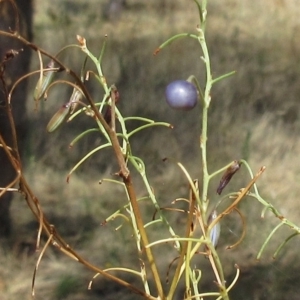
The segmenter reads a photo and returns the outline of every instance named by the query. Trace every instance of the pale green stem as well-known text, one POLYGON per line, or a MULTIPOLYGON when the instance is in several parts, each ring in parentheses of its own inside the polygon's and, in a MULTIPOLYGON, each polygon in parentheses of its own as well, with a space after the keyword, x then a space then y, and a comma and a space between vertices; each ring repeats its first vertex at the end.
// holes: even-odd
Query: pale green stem
MULTIPOLYGON (((156 210, 159 215, 160 220, 166 225, 172 237, 175 237, 176 235, 175 231, 173 229, 167 219, 162 212, 159 205, 158 204, 154 193, 148 181, 145 170, 145 166, 139 158, 130 156, 129 158, 131 162, 136 169, 140 174, 141 176, 148 193, 149 197, 151 200, 156 210)), ((175 241, 176 249, 178 250, 180 249, 180 245, 178 241, 175 241)))
MULTIPOLYGON (((210 59, 208 49, 206 43, 203 29, 202 29, 198 28, 199 33, 198 40, 202 49, 203 54, 202 58, 204 62, 206 70, 206 82, 203 102, 202 119, 202 130, 200 140, 200 145, 202 157, 203 186, 202 189, 202 207, 201 212, 205 215, 209 203, 207 195, 208 191, 209 179, 207 164, 207 130, 208 114, 208 110, 210 103, 211 98, 210 94, 212 86, 212 79, 211 72, 210 59)), ((202 28, 203 28, 204 24, 202 24, 202 28)))
MULTIPOLYGON (((206 12, 207 1, 203 0, 201 8, 202 8, 201 24, 198 29, 199 33, 198 38, 203 54, 202 58, 204 62, 206 70, 206 81, 204 94, 204 98, 202 103, 203 107, 202 114, 202 128, 200 140, 203 178, 201 204, 200 202, 202 221, 206 223, 206 214, 208 207, 209 203, 208 194, 208 189, 210 178, 208 171, 207 164, 207 141, 208 137, 207 134, 208 130, 207 126, 208 120, 208 111, 211 99, 210 95, 213 82, 211 71, 210 58, 205 38, 205 30, 206 20, 207 10, 206 12)), ((219 259, 218 255, 210 241, 207 241, 207 245, 211 251, 213 260, 217 268, 217 273, 221 280, 220 293, 224 300, 228 300, 229 299, 225 284, 223 270, 222 265, 219 259)), ((197 250, 200 245, 196 245, 191 252, 191 257, 194 253, 192 252, 197 250)))

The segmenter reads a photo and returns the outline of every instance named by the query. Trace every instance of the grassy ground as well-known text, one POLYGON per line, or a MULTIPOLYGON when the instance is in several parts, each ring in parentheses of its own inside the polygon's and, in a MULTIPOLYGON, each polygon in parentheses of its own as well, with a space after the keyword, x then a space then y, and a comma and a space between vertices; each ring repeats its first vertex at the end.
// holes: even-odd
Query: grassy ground
MULTIPOLYGON (((298 155, 300 146, 297 134, 299 130, 299 68, 296 63, 299 59, 299 7, 296 0, 230 1, 211 0, 209 6, 208 41, 212 57, 213 73, 217 75, 233 70, 238 71, 235 76, 217 85, 212 94, 213 101, 209 124, 209 169, 213 170, 234 159, 247 158, 256 171, 262 164, 268 167, 259 183, 263 195, 278 207, 285 216, 296 222, 299 215, 298 196, 300 191, 297 184, 299 175, 298 155)), ((121 95, 120 109, 127 115, 140 115, 170 122, 176 126, 173 130, 162 129, 150 130, 133 141, 133 151, 145 158, 153 185, 163 206, 168 205, 175 197, 187 195, 187 187, 177 168, 171 164, 162 164, 161 159, 167 156, 182 160, 195 178, 200 176, 198 145, 199 127, 196 110, 187 114, 171 111, 164 102, 163 94, 166 84, 173 79, 186 78, 192 73, 204 80, 200 54, 195 43, 188 40, 175 43, 157 56, 152 56, 153 50, 168 37, 177 32, 194 31, 196 24, 196 12, 193 1, 147 1, 130 0, 121 14, 109 20, 102 19, 103 7, 98 1, 36 1, 35 24, 35 42, 54 53, 67 43, 76 43, 75 35, 80 34, 86 38, 91 49, 98 52, 106 34, 108 34, 108 45, 104 60, 106 77, 109 83, 116 83, 121 95)), ((66 89, 55 89, 38 112, 33 112, 33 101, 28 99, 32 130, 28 150, 27 174, 46 214, 63 236, 89 260, 101 266, 137 264, 134 252, 130 245, 131 238, 126 228, 114 233, 114 225, 100 226, 101 222, 126 199, 121 189, 115 189, 109 184, 98 185, 98 181, 116 171, 110 152, 103 152, 87 162, 67 185, 65 181, 69 168, 89 150, 99 144, 99 137, 92 136, 70 151, 67 146, 75 134, 90 126, 89 120, 77 124, 68 124, 59 132, 47 136, 44 129, 50 117, 68 98, 70 91, 66 89)), ((277 261, 271 262, 272 250, 289 234, 286 230, 278 234, 259 264, 254 259, 262 243, 276 222, 270 214, 261 221, 259 204, 248 198, 241 206, 247 217, 247 238, 235 251, 224 250, 225 246, 235 241, 240 231, 238 220, 233 216, 225 220, 219 248, 228 278, 232 277, 234 262, 242 267, 241 282, 232 293, 232 299, 297 299, 298 288, 293 277, 299 267, 297 254, 298 240, 291 241, 277 261)), ((36 299, 134 299, 134 296, 98 278, 91 292, 85 287, 94 274, 50 248, 39 268, 36 285, 36 299)), ((31 277, 37 257, 34 247, 37 224, 23 201, 15 199, 12 209, 15 235, 12 248, 1 250, 0 292, 4 299, 30 299, 31 277)), ((63 58, 74 68, 79 70, 82 59, 81 53, 74 50, 63 58)), ((244 187, 248 179, 245 169, 241 171, 231 186, 244 187)), ((166 254, 158 258, 164 268, 176 255, 166 248, 166 254)), ((102 93, 96 85, 91 84, 92 95, 102 97, 102 93)), ((208 276, 203 284, 213 288, 212 277, 208 276)), ((181 216, 173 216, 173 222, 182 222, 181 216)), ((37 68, 37 61, 33 59, 32 68, 37 68)), ((138 195, 145 195, 141 188, 138 195)), ((215 195, 213 186, 211 197, 215 195)))

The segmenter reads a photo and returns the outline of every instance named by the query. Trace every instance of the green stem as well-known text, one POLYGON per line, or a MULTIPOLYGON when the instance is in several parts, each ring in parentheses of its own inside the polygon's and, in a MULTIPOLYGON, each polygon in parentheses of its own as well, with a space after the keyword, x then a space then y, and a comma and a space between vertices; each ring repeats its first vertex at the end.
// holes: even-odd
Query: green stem
POLYGON ((218 276, 219 276, 221 281, 220 284, 219 289, 220 287, 220 293, 223 299, 225 300, 229 300, 228 292, 225 285, 224 273, 223 272, 222 264, 216 251, 214 245, 213 247, 212 242, 207 240, 206 246, 207 245, 209 249, 209 252, 210 250, 214 262, 217 268, 218 276))
MULTIPOLYGON (((185 263, 186 277, 185 279, 186 283, 186 290, 190 290, 190 284, 188 272, 189 270, 189 266, 191 258, 190 255, 191 245, 191 241, 187 241, 183 243, 181 251, 176 270, 175 271, 168 296, 168 299, 172 299, 179 281, 181 274, 182 267, 185 263)), ((191 187, 190 195, 189 212, 187 221, 186 226, 185 237, 191 238, 193 235, 193 230, 192 228, 195 203, 196 199, 197 191, 195 192, 191 187)))
POLYGON ((202 190, 202 210, 206 213, 207 209, 209 203, 207 195, 208 191, 209 179, 207 164, 207 135, 208 111, 211 99, 210 94, 212 86, 212 79, 211 72, 210 59, 203 31, 199 28, 199 35, 198 39, 202 49, 203 53, 203 60, 205 64, 206 70, 206 85, 205 89, 203 102, 202 119, 202 130, 200 140, 200 145, 202 158, 203 185, 202 190))
MULTIPOLYGON (((130 156, 129 158, 131 162, 141 176, 148 193, 150 199, 159 215, 160 220, 166 225, 172 237, 175 237, 176 235, 175 231, 173 229, 167 219, 162 212, 151 187, 150 185, 147 177, 144 163, 140 159, 136 157, 130 156)), ((178 251, 180 248, 180 244, 179 242, 175 242, 175 247, 178 251)))
POLYGON ((202 131, 200 139, 201 156, 202 160, 202 170, 203 176, 202 195, 201 200, 202 200, 201 204, 202 204, 201 210, 204 214, 207 210, 208 204, 208 199, 207 195, 208 193, 209 177, 207 165, 207 153, 206 149, 207 141, 207 118, 208 108, 204 106, 203 110, 202 119, 202 131))
MULTIPOLYGON (((200 144, 202 164, 203 183, 202 184, 201 211, 202 221, 205 225, 206 219, 205 218, 209 203, 208 194, 208 189, 210 178, 208 171, 207 162, 207 143, 208 135, 207 137, 208 129, 208 111, 211 99, 210 95, 213 82, 211 71, 210 57, 209 54, 205 38, 206 15, 207 13, 206 8, 207 4, 207 0, 202 0, 202 6, 199 5, 201 14, 200 17, 201 24, 198 28, 198 40, 200 44, 203 54, 202 58, 204 62, 206 70, 206 80, 203 103, 202 116, 202 127, 200 139, 200 144)), ((224 279, 223 268, 218 255, 210 240, 206 243, 209 248, 212 254, 213 261, 217 268, 217 272, 221 282, 219 282, 220 293, 223 298, 224 299, 228 300, 229 298, 226 288, 224 279)), ((196 249, 198 245, 195 246, 191 252, 191 256, 196 249)))
POLYGON ((123 181, 126 187, 135 217, 136 222, 145 250, 147 257, 153 276, 159 298, 160 299, 164 299, 164 295, 162 286, 160 278, 151 248, 147 247, 149 244, 148 236, 147 236, 142 219, 141 213, 139 208, 137 199, 130 175, 127 176, 129 177, 123 177, 123 181))
POLYGON ((271 232, 263 244, 256 258, 258 260, 259 260, 262 254, 271 238, 274 234, 280 227, 284 225, 284 223, 279 223, 271 232))
MULTIPOLYGON (((103 118, 103 116, 96 110, 95 112, 96 116, 103 126, 109 135, 113 146, 116 153, 121 170, 119 174, 122 178, 126 188, 130 201, 135 218, 136 224, 137 225, 146 254, 153 276, 159 298, 163 300, 164 295, 160 278, 158 273, 157 266, 155 262, 153 254, 151 249, 147 247, 149 243, 147 234, 144 225, 138 203, 136 195, 131 176, 126 164, 115 130, 108 125, 103 118)), ((96 66, 99 75, 102 80, 101 82, 106 94, 109 95, 110 91, 103 75, 100 62, 97 59, 88 49, 86 46, 85 40, 82 40, 82 49, 92 60, 96 66)), ((122 132, 126 137, 126 127, 122 127, 122 132)), ((95 110, 95 106, 93 101, 89 101, 92 108, 95 110)), ((118 111, 115 107, 117 115, 118 115, 118 111)), ((120 116, 122 120, 122 116, 120 115, 120 116)))

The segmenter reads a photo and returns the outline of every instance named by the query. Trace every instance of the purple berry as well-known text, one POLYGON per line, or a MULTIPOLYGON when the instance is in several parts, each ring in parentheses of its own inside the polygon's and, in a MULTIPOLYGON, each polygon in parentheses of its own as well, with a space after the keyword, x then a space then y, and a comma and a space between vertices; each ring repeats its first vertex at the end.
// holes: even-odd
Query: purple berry
POLYGON ((175 109, 180 110, 190 110, 194 108, 196 106, 198 98, 198 95, 196 87, 191 83, 187 81, 183 80, 177 80, 172 82, 166 87, 165 94, 166 100, 169 106, 175 109))

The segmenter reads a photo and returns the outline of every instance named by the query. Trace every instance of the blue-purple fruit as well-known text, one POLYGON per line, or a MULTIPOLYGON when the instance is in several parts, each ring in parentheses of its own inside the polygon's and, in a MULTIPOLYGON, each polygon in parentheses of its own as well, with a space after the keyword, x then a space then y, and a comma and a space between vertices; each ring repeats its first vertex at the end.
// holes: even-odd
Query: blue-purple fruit
POLYGON ((187 81, 183 80, 177 80, 172 82, 166 87, 165 94, 166 100, 169 106, 177 110, 183 110, 187 111, 192 109, 196 106, 198 99, 198 95, 196 87, 191 83, 187 81))

